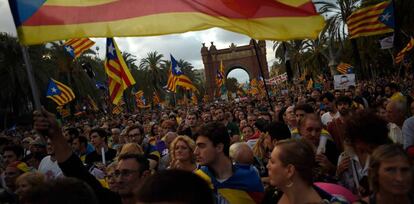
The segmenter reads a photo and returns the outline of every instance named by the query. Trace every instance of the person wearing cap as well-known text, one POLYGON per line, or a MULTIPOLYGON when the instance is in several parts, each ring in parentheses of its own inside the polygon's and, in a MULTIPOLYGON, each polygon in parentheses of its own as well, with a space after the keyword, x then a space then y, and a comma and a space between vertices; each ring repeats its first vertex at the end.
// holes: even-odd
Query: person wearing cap
POLYGON ((15 192, 17 188, 16 183, 16 179, 22 174, 30 171, 30 169, 24 162, 18 161, 14 161, 10 163, 9 163, 6 168, 4 172, 4 178, 5 184, 7 188, 5 192, 0 193, 1 202, 8 203, 17 203, 18 198, 16 193, 15 192))

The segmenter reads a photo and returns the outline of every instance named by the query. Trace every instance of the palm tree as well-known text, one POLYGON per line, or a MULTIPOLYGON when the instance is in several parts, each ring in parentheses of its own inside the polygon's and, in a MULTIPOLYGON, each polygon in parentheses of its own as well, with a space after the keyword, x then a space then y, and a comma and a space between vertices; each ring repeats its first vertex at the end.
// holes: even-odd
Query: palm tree
POLYGON ((346 22, 348 18, 352 13, 354 11, 360 6, 361 0, 337 0, 334 2, 331 0, 322 0, 314 2, 316 5, 320 5, 319 13, 324 14, 327 18, 327 29, 329 34, 331 38, 340 41, 338 42, 343 42, 343 41, 347 35, 346 29, 346 22))
POLYGON ((145 82, 148 82, 148 86, 151 86, 153 90, 160 90, 162 86, 162 85, 157 82, 160 82, 162 78, 160 70, 161 65, 163 61, 162 62, 163 55, 158 53, 159 52, 155 51, 153 52, 147 53, 147 57, 142 59, 141 59, 140 63, 139 68, 140 69, 144 71, 146 78, 145 82))
POLYGON ((275 52, 275 57, 284 63, 287 59, 287 56, 290 60, 292 65, 293 71, 297 73, 298 74, 300 74, 301 70, 302 56, 305 40, 293 40, 289 41, 274 41, 273 48, 275 52), (286 47, 286 51, 284 47, 284 45, 286 47))

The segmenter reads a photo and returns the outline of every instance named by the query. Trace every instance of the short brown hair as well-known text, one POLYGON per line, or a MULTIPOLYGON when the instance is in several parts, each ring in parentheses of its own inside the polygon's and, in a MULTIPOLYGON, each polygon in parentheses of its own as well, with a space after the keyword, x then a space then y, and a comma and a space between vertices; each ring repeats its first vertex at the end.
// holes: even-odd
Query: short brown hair
POLYGON ((279 160, 286 166, 290 164, 294 166, 298 174, 307 184, 312 185, 313 181, 313 175, 314 177, 313 171, 315 164, 315 152, 313 147, 310 143, 303 139, 288 139, 286 140, 282 140, 276 143, 275 147, 279 147, 281 150, 279 156, 279 160))

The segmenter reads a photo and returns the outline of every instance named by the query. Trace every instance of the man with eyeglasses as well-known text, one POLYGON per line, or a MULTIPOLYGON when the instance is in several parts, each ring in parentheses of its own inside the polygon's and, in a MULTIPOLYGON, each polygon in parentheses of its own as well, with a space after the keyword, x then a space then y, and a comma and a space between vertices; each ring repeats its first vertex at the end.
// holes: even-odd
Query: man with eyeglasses
POLYGON ((119 160, 117 167, 113 174, 115 181, 118 185, 118 192, 121 197, 123 204, 135 203, 136 201, 134 196, 134 192, 136 189, 149 174, 150 174, 149 169, 149 163, 148 159, 141 155, 135 154, 125 154, 119 156, 118 160, 119 160))

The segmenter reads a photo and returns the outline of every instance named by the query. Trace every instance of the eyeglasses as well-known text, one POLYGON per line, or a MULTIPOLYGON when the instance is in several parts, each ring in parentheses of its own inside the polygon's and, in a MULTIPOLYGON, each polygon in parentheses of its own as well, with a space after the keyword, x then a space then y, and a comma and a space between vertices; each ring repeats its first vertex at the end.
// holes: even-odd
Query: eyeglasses
POLYGON ((128 137, 133 138, 134 137, 141 136, 141 134, 137 134, 139 133, 135 134, 132 134, 128 135, 128 137))
POLYGON ((115 172, 111 175, 115 178, 122 177, 128 177, 134 173, 136 173, 140 171, 138 170, 130 170, 124 169, 126 170, 124 170, 118 171, 120 170, 113 171, 115 172))

